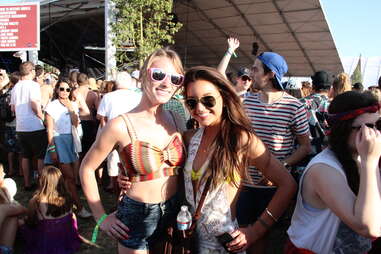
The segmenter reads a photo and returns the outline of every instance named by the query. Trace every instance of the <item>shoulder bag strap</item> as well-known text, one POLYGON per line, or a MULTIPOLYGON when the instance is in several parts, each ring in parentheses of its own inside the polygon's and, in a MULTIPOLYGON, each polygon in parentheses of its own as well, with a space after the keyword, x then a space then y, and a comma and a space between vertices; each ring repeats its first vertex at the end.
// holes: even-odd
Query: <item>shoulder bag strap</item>
POLYGON ((205 184, 204 189, 200 198, 197 208, 193 217, 192 226, 191 224, 190 230, 192 231, 195 229, 196 225, 196 223, 201 216, 201 210, 203 206, 207 193, 209 190, 211 184, 211 180, 212 180, 211 176, 209 176, 205 184))

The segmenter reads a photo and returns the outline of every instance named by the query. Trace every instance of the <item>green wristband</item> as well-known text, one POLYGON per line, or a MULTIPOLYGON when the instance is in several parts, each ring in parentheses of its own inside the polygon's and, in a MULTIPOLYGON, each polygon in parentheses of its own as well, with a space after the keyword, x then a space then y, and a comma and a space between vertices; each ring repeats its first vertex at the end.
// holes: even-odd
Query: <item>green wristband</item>
POLYGON ((234 50, 228 49, 226 53, 227 54, 229 54, 235 57, 236 59, 237 57, 237 55, 234 50))
POLYGON ((92 234, 92 238, 91 242, 95 243, 96 241, 99 230, 99 228, 100 226, 107 217, 108 216, 107 214, 103 214, 99 220, 97 221, 96 226, 95 226, 92 234))

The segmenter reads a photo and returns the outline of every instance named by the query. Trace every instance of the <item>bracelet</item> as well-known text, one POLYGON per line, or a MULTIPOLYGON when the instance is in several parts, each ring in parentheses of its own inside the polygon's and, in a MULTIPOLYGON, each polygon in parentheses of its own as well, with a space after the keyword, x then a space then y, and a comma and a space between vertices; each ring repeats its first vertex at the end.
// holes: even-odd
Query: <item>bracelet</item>
POLYGON ((269 229, 270 227, 270 225, 264 221, 264 220, 259 217, 258 216, 257 220, 264 228, 269 229))
POLYGON ((52 149, 47 151, 50 153, 55 153, 57 151, 54 149, 52 149))
POLYGON ((103 214, 97 222, 95 226, 92 234, 92 238, 91 242, 94 243, 96 242, 97 237, 99 230, 99 228, 100 226, 107 217, 108 216, 107 214, 103 214))
POLYGON ((273 215, 267 207, 265 210, 265 211, 276 223, 278 221, 273 215))
POLYGON ((236 51, 234 51, 229 48, 225 54, 226 55, 233 55, 236 59, 237 57, 237 56, 235 52, 236 51))
POLYGON ((50 150, 56 148, 56 146, 54 145, 50 145, 52 146, 48 146, 47 150, 50 150))

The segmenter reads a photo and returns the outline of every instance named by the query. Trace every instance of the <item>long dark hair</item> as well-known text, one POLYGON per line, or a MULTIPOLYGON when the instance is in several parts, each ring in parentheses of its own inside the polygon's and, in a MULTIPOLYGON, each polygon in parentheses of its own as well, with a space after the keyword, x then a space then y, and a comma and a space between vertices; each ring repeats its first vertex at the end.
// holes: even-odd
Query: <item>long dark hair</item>
POLYGON ((39 210, 41 201, 42 199, 46 199, 47 204, 47 210, 46 215, 54 217, 58 217, 66 213, 71 211, 73 205, 73 201, 70 194, 67 189, 63 176, 60 170, 53 166, 46 166, 42 171, 39 181, 39 187, 29 203, 28 214, 28 218, 27 223, 30 225, 35 225, 38 221, 38 216, 37 214, 39 210))
POLYGON ((212 176, 212 187, 214 188, 220 183, 228 179, 231 182, 238 187, 238 183, 235 176, 242 171, 240 169, 245 169, 244 175, 241 175, 242 178, 247 177, 248 155, 247 157, 248 150, 253 139, 251 124, 243 109, 241 101, 237 95, 231 83, 221 74, 214 68, 204 66, 192 67, 185 75, 184 88, 185 97, 188 96, 186 92, 189 84, 198 80, 203 80, 211 82, 219 91, 223 100, 223 110, 220 123, 221 127, 215 139, 215 149, 211 158, 208 170, 203 177, 212 176))
MULTIPOLYGON (((352 191, 357 195, 359 187, 360 178, 357 165, 352 156, 352 152, 349 147, 348 142, 349 137, 352 131, 352 124, 356 118, 340 121, 330 121, 331 132, 329 138, 329 144, 336 157, 342 165, 349 185, 352 191)), ((351 111, 357 109, 374 105, 378 103, 377 99, 373 95, 361 93, 353 91, 350 91, 337 95, 331 103, 329 107, 329 114, 334 114, 351 111)))

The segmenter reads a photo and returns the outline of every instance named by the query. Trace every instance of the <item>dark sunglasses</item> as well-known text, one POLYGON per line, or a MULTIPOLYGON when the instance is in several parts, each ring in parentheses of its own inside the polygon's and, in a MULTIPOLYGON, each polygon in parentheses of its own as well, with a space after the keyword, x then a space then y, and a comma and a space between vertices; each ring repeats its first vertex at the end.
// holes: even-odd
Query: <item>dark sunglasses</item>
MULTIPOLYGON (((365 125, 368 127, 373 129, 374 128, 375 128, 380 131, 381 131, 381 120, 378 120, 377 122, 373 124, 371 123, 366 123, 365 125)), ((358 130, 362 127, 360 126, 352 126, 352 129, 354 129, 358 130)))
POLYGON ((59 91, 65 91, 66 89, 66 92, 70 92, 71 90, 71 88, 67 88, 59 87, 59 91))
POLYGON ((191 110, 195 109, 197 105, 199 102, 203 104, 205 107, 209 108, 213 108, 216 104, 216 98, 212 96, 204 96, 199 99, 193 98, 189 98, 185 100, 185 103, 189 108, 191 110))
POLYGON ((242 81, 251 81, 251 78, 248 76, 243 76, 241 77, 242 81))
POLYGON ((158 68, 149 68, 149 69, 151 80, 156 81, 162 81, 166 79, 169 75, 171 84, 175 85, 176 86, 181 86, 183 82, 184 78, 184 76, 179 74, 173 74, 164 72, 162 69, 158 68))

